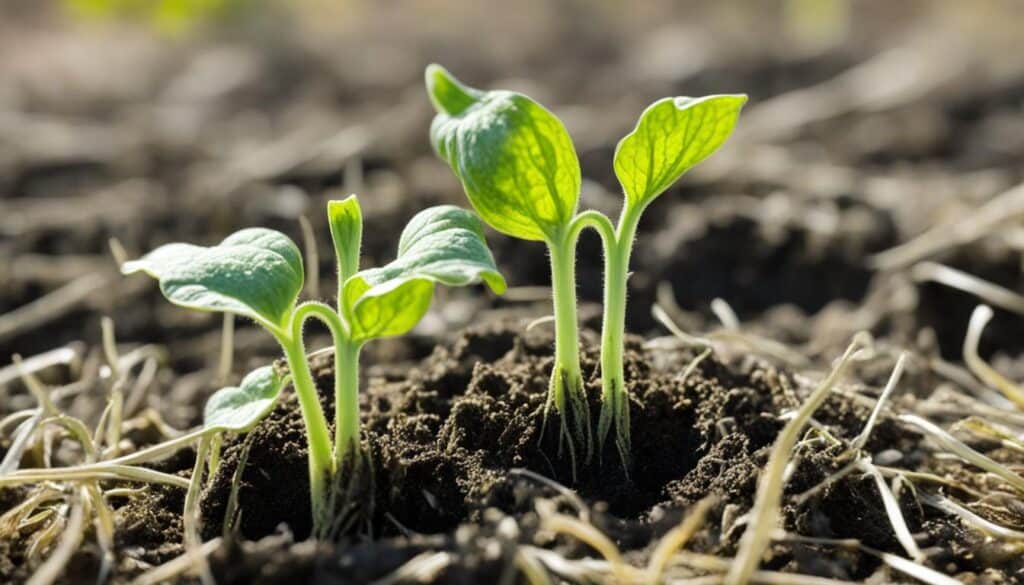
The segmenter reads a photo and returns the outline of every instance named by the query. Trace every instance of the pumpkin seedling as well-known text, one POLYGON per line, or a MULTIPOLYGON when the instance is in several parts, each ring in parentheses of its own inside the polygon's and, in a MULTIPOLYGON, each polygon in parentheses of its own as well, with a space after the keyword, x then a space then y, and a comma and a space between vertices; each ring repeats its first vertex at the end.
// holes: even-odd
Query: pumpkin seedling
POLYGON ((482 218, 497 231, 520 239, 544 242, 549 250, 555 329, 555 358, 545 410, 545 421, 552 408, 560 417, 560 445, 566 442, 575 467, 576 449, 580 445, 589 460, 592 450, 590 419, 579 358, 575 273, 576 240, 580 230, 573 230, 581 182, 581 171, 571 138, 561 121, 545 108, 525 95, 508 91, 482 91, 465 86, 437 64, 426 69, 426 85, 431 100, 438 113, 431 126, 431 141, 438 154, 447 161, 461 182, 470 201, 482 218))
MULTIPOLYGON (((316 300, 296 304, 305 279, 302 256, 295 244, 285 235, 270 229, 252 228, 236 232, 214 247, 176 243, 162 246, 138 260, 123 263, 123 273, 145 272, 158 280, 163 295, 174 304, 198 310, 223 312, 250 318, 267 330, 282 347, 303 415, 307 437, 314 530, 323 535, 331 524, 328 488, 342 469, 357 463, 359 457, 358 360, 361 348, 369 340, 406 334, 423 318, 431 303, 436 283, 457 287, 483 282, 500 295, 506 286, 487 247, 479 219, 469 211, 452 206, 431 207, 419 213, 407 225, 400 238, 397 259, 383 267, 358 271, 362 218, 356 196, 327 205, 339 269, 338 310, 316 300), (305 321, 313 317, 325 322, 333 337, 335 356, 335 430, 333 440, 308 364, 302 332, 305 321)), ((212 396, 205 410, 206 427, 233 430, 249 428, 269 412, 284 382, 268 366, 249 374, 238 388, 225 388, 212 396)))
POLYGON ((619 455, 628 469, 630 447, 629 416, 624 377, 624 327, 629 260, 639 219, 646 207, 686 172, 716 151, 730 135, 747 96, 741 95, 716 95, 699 98, 676 97, 660 99, 643 112, 635 129, 618 143, 613 166, 624 192, 625 202, 617 226, 604 214, 591 210, 576 214, 580 185, 580 170, 577 155, 564 125, 547 110, 523 94, 507 91, 483 91, 466 86, 437 64, 426 69, 426 86, 437 113, 431 127, 431 140, 438 154, 449 163, 479 215, 498 231, 523 239, 544 241, 550 250, 556 338, 555 361, 548 401, 562 417, 564 433, 567 416, 574 426, 572 436, 591 454, 588 411, 579 367, 574 273, 575 249, 579 233, 586 227, 594 228, 602 238, 605 256, 604 309, 601 352, 602 408, 597 433, 599 451, 613 426, 619 455))

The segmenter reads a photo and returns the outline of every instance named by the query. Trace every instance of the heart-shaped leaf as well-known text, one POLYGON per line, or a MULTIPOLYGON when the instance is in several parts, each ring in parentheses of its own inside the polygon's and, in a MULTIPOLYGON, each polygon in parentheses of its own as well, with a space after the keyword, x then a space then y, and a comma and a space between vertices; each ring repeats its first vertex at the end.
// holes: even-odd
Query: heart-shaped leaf
POLYGON ((432 64, 426 71, 426 82, 429 95, 438 113, 431 126, 431 140, 438 154, 448 162, 461 182, 473 206, 483 219, 498 231, 527 240, 551 240, 575 215, 580 190, 581 176, 577 155, 571 139, 562 122, 549 111, 525 95, 508 91, 481 91, 463 85, 442 67, 432 64))
POLYGON ((472 212, 453 206, 437 206, 422 211, 409 222, 401 235, 397 259, 383 267, 361 271, 346 282, 343 293, 343 310, 353 330, 353 337, 359 340, 404 334, 417 324, 429 308, 435 282, 450 286, 465 286, 483 281, 498 295, 506 290, 505 280, 497 269, 484 237, 481 222, 472 212))
POLYGON ((204 430, 243 432, 247 431, 268 414, 275 404, 285 380, 275 372, 273 366, 265 366, 252 371, 243 379, 238 387, 225 387, 212 394, 206 404, 204 411, 204 430))
POLYGON ((160 247, 138 260, 125 262, 122 267, 122 273, 144 272, 159 280, 162 293, 170 301, 181 306, 202 310, 236 313, 279 328, 285 326, 303 284, 304 275, 300 251, 288 237, 276 231, 262 228, 253 228, 236 232, 214 247, 206 247, 177 243, 160 247))
POLYGON ((677 97, 660 99, 643 112, 635 129, 619 142, 614 157, 614 168, 630 206, 645 205, 667 189, 685 172, 705 159, 721 146, 730 135, 737 121, 740 110, 747 99, 745 95, 715 95, 699 98, 677 97))

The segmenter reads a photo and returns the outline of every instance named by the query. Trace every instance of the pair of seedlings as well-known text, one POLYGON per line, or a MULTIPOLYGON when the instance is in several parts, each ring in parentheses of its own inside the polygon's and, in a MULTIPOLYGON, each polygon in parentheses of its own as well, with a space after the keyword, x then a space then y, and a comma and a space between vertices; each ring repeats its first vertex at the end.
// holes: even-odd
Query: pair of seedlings
MULTIPOLYGON (((199 310, 226 312, 248 317, 266 329, 280 343, 290 370, 284 379, 269 366, 248 374, 239 387, 220 389, 207 403, 204 426, 212 432, 249 429, 270 411, 282 386, 289 380, 296 390, 306 427, 314 526, 321 531, 331 524, 330 493, 338 475, 359 462, 358 358, 361 347, 372 339, 406 334, 426 315, 436 285, 462 286, 483 282, 500 295, 507 287, 485 242, 481 221, 474 213, 454 206, 431 207, 417 214, 402 231, 396 260, 380 268, 358 270, 363 218, 355 196, 328 204, 329 224, 337 258, 339 283, 336 308, 314 300, 296 304, 305 279, 301 255, 295 244, 280 232, 258 228, 241 230, 212 248, 170 243, 122 267, 125 273, 142 271, 158 279, 164 296, 175 304, 199 310), (302 336, 303 325, 310 317, 324 321, 333 336, 335 356, 335 429, 333 441, 308 364, 302 336)), ((545 242, 550 252, 556 347, 544 419, 553 410, 560 418, 559 439, 567 444, 575 470, 578 451, 589 461, 595 449, 579 356, 575 272, 576 241, 584 228, 594 228, 604 241, 605 287, 601 354, 602 408, 595 438, 599 454, 612 428, 623 465, 630 465, 629 409, 624 380, 623 339, 629 258, 639 220, 646 207, 689 169, 714 152, 730 135, 746 96, 739 95, 661 99, 650 106, 615 151, 614 168, 624 190, 625 203, 617 225, 598 211, 577 212, 582 175, 572 139, 559 119, 528 96, 508 91, 481 91, 462 84, 438 65, 426 68, 426 87, 437 113, 430 132, 435 151, 453 168, 477 214, 495 230, 521 239, 545 242)))

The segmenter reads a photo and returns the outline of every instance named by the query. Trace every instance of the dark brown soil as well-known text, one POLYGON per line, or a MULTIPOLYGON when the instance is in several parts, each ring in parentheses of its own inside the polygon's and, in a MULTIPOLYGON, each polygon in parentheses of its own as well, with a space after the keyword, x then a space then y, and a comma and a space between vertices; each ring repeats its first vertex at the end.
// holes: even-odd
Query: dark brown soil
MULTIPOLYGON (((214 573, 225 583, 301 581, 330 583, 384 576, 423 550, 453 552, 456 559, 439 582, 490 582, 501 568, 501 559, 487 558, 487 536, 506 515, 516 520, 521 541, 527 543, 536 529, 535 500, 554 495, 549 488, 510 471, 525 468, 573 487, 597 514, 595 522, 625 550, 643 555, 650 542, 671 527, 686 507, 711 493, 721 498, 694 546, 716 554, 734 554, 739 532, 723 524, 727 509, 733 520, 751 507, 758 473, 781 426, 779 415, 795 406, 792 375, 752 358, 730 364, 709 356, 683 381, 678 375, 697 354, 691 350, 646 350, 632 337, 628 344, 627 369, 634 430, 634 462, 627 479, 610 445, 600 459, 581 469, 575 484, 567 457, 559 457, 553 439, 538 444, 547 379, 551 366, 551 336, 537 332, 520 335, 521 324, 507 318, 472 328, 451 344, 440 346, 403 380, 372 379, 362 397, 365 445, 371 454, 375 480, 372 517, 342 538, 342 545, 299 543, 310 531, 305 452, 301 418, 291 394, 247 438, 252 448, 242 478, 240 535, 246 539, 214 558, 214 573)), ((865 546, 900 553, 872 479, 854 473, 798 506, 786 508, 786 525, 806 536, 859 539, 865 546)), ((767 567, 848 579, 865 579, 879 567, 875 557, 829 549, 829 562, 823 561, 821 547, 777 544, 767 567)), ((244 441, 241 437, 225 448, 225 457, 203 497, 206 537, 219 536, 230 485, 244 441)), ((804 447, 786 493, 797 494, 816 485, 846 462, 837 448, 804 447)), ((867 418, 868 410, 835 394, 815 417, 841 440, 856 436, 867 418)), ((874 431, 867 452, 901 449, 906 457, 924 459, 916 450, 921 438, 884 419, 874 431)), ((943 543, 936 532, 953 530, 946 518, 903 498, 903 511, 913 532, 926 531, 930 544, 943 543)), ((583 361, 586 377, 594 381, 596 353, 587 349, 583 361)), ((330 388, 330 360, 318 368, 321 387, 330 388)), ((978 571, 983 565, 961 561, 959 571, 978 571)), ((963 535, 949 546, 974 547, 963 535)), ((600 389, 591 381, 590 396, 596 396, 600 389)), ((570 547, 569 556, 584 552, 570 547)))

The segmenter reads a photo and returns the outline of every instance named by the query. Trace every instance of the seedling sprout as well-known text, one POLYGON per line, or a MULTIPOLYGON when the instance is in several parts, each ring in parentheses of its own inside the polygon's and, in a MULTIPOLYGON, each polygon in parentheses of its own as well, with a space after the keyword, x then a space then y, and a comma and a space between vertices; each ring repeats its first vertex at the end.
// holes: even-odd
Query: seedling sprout
MULTIPOLYGON (((380 268, 358 271, 362 218, 357 198, 329 202, 328 215, 338 261, 339 285, 336 310, 316 300, 296 304, 304 282, 304 267, 298 247, 286 236, 270 229, 252 228, 235 233, 214 247, 203 247, 179 243, 164 245, 138 260, 123 264, 124 273, 144 272, 159 280, 162 294, 173 303, 198 310, 223 312, 250 318, 267 330, 280 343, 289 367, 288 376, 298 396, 307 435, 314 530, 323 535, 331 524, 330 487, 342 471, 356 471, 360 459, 358 393, 360 349, 369 340, 406 334, 423 318, 431 303, 435 285, 462 286, 483 282, 500 295, 506 286, 485 243, 480 222, 471 212, 452 206, 438 206, 421 211, 407 225, 400 238, 396 260, 380 268), (327 324, 335 343, 335 431, 333 441, 308 364, 302 330, 308 318, 316 318, 327 324)), ((252 426, 269 412, 286 380, 268 366, 250 373, 238 388, 225 388, 212 396, 205 410, 204 434, 225 430, 240 431, 252 426)))
POLYGON ((716 151, 730 135, 747 96, 741 95, 715 95, 698 98, 677 97, 660 99, 643 112, 635 129, 618 143, 613 164, 624 194, 624 205, 616 226, 604 214, 591 210, 576 214, 580 185, 580 168, 573 144, 563 124, 553 114, 525 95, 508 91, 485 91, 465 86, 440 65, 430 65, 425 72, 427 91, 437 112, 431 127, 431 140, 438 154, 449 163, 474 207, 491 227, 512 237, 545 242, 550 252, 556 347, 548 403, 562 417, 562 437, 568 438, 572 456, 572 440, 584 447, 588 460, 592 451, 588 409, 579 363, 574 272, 576 242, 583 228, 593 227, 603 239, 605 258, 604 311, 601 353, 602 407, 596 435, 599 453, 611 429, 615 428, 615 444, 627 470, 630 458, 629 404, 626 396, 623 358, 626 298, 630 256, 640 218, 647 206, 689 170, 716 151))

